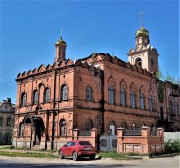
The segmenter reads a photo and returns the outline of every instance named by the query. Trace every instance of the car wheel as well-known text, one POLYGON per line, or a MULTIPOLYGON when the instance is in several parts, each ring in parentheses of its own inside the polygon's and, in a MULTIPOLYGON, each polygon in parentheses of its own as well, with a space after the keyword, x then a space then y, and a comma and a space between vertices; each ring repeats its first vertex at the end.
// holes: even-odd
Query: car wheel
POLYGON ((90 156, 90 159, 93 160, 95 159, 95 155, 94 154, 90 156))
POLYGON ((73 155, 72 156, 74 161, 77 161, 78 160, 78 156, 77 152, 73 152, 73 155))
POLYGON ((63 159, 64 159, 64 157, 62 151, 60 149, 59 154, 60 158, 63 159))

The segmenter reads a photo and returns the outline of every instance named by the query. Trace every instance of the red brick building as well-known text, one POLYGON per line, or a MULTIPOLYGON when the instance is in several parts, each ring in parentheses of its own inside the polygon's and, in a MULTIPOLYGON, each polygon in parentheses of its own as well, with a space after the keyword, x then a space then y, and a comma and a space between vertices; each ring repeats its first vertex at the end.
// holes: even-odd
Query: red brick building
POLYGON ((130 49, 128 56, 129 62, 125 62, 118 58, 107 53, 94 53, 85 58, 74 61, 66 58, 66 51, 67 43, 61 38, 55 43, 56 51, 56 56, 53 65, 42 65, 38 68, 18 74, 17 79, 17 106, 15 116, 15 124, 14 145, 18 147, 23 147, 32 148, 37 145, 44 149, 49 149, 56 148, 68 139, 73 139, 73 131, 76 127, 81 130, 88 131, 94 128, 98 128, 98 136, 104 133, 116 134, 116 128, 120 127, 129 128, 140 128, 144 125, 151 127, 163 127, 167 130, 179 130, 180 126, 180 106, 179 108, 180 98, 179 87, 168 82, 159 81, 154 75, 158 70, 158 51, 150 45, 149 32, 142 26, 136 33, 136 44, 135 49, 130 49))

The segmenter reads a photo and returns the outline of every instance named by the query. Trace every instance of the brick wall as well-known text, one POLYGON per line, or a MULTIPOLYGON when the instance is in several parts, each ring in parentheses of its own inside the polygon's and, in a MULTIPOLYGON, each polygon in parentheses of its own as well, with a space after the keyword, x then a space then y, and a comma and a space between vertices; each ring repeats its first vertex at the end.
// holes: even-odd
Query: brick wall
POLYGON ((141 135, 139 136, 125 136, 124 133, 124 128, 118 128, 117 131, 117 152, 121 153, 122 152, 131 152, 147 154, 150 153, 160 153, 164 151, 164 131, 162 128, 158 128, 157 131, 157 135, 155 136, 151 136, 150 133, 150 128, 145 126, 141 128, 141 135))

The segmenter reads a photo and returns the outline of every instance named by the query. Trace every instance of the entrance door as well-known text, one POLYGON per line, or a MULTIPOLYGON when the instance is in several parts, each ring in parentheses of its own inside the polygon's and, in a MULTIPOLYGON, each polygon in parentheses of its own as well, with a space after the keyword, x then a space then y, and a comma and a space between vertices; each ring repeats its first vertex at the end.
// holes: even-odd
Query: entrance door
POLYGON ((39 118, 35 120, 35 145, 40 145, 41 140, 41 136, 45 129, 44 126, 44 124, 41 118, 39 118))

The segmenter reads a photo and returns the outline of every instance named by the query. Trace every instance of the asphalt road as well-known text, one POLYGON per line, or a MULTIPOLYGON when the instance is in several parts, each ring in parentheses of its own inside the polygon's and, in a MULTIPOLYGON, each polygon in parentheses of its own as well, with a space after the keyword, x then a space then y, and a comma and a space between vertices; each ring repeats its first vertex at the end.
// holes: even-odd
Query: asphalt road
POLYGON ((58 159, 48 159, 34 158, 12 157, 0 156, 0 168, 81 168, 131 168, 180 168, 180 156, 169 157, 148 159, 139 160, 123 161, 119 161, 110 159, 94 160, 94 161, 83 159, 85 160, 75 161, 71 160, 73 159, 62 159, 64 160, 58 159))

